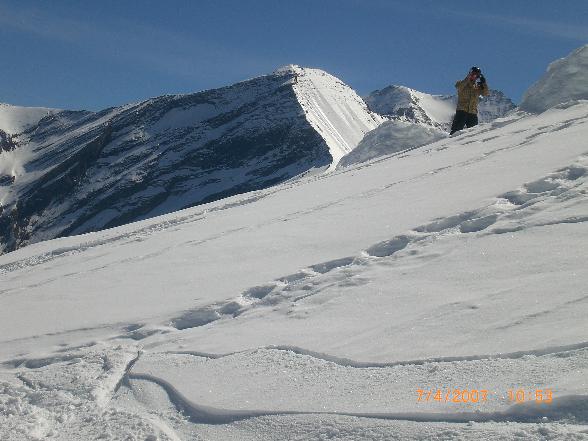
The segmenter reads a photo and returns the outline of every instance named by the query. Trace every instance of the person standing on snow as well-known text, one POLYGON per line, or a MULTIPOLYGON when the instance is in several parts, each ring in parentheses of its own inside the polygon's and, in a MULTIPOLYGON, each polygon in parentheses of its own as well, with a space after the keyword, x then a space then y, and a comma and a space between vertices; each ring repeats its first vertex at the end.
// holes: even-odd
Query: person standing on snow
POLYGON ((450 134, 451 135, 457 131, 461 130, 466 126, 469 128, 478 124, 477 107, 480 94, 486 96, 489 94, 489 90, 484 76, 483 76, 479 67, 474 66, 470 70, 467 76, 462 80, 456 82, 455 86, 458 92, 458 100, 456 112, 453 121, 450 134))

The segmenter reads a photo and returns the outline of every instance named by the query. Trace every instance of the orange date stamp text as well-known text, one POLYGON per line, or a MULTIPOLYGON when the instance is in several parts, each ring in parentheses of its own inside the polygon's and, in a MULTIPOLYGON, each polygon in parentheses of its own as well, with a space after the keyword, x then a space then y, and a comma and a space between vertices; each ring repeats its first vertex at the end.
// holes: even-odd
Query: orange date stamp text
MULTIPOLYGON (((486 389, 477 389, 444 387, 435 389, 417 389, 417 402, 431 402, 454 403, 480 403, 488 401, 489 397, 493 394, 486 389)), ((518 404, 530 402, 549 404, 553 402, 553 389, 529 389, 519 388, 517 389, 509 389, 505 397, 511 402, 518 404)))

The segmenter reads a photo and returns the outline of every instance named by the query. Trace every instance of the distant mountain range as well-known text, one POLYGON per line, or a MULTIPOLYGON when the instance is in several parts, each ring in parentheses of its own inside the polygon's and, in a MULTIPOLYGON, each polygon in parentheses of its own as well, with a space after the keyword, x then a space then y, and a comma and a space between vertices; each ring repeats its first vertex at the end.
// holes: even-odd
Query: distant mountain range
MULTIPOLYGON (((408 124, 395 132, 402 140, 402 146, 434 140, 447 128, 455 107, 452 97, 430 95, 400 86, 391 86, 371 94, 364 100, 346 84, 324 71, 291 65, 267 75, 222 88, 192 94, 163 96, 98 112, 73 111, 0 105, 0 184, 0 254, 34 242, 105 229, 273 185, 304 173, 323 173, 351 161, 346 160, 367 135, 383 124, 391 129, 390 124, 408 124), (423 127, 430 132, 423 137, 423 127)), ((502 93, 494 91, 480 106, 481 120, 487 121, 502 115, 515 106, 502 93)), ((370 155, 387 153, 372 149, 370 155)))
MULTIPOLYGON (((447 131, 451 125, 452 119, 455 112, 457 99, 455 95, 433 95, 417 91, 407 87, 394 85, 373 92, 364 99, 371 110, 394 120, 429 125, 447 131)), ((478 116, 481 123, 489 122, 505 114, 516 107, 514 103, 500 91, 491 90, 489 96, 481 97, 478 109, 478 116)))

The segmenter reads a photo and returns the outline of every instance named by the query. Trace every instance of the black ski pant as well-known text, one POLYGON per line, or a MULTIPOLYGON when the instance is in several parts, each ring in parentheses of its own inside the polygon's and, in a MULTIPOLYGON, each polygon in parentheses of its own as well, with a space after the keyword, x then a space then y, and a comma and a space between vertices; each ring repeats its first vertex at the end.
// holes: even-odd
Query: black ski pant
POLYGON ((457 131, 461 130, 466 126, 469 128, 474 126, 478 124, 478 119, 477 114, 468 113, 462 110, 457 110, 453 120, 450 135, 457 131))

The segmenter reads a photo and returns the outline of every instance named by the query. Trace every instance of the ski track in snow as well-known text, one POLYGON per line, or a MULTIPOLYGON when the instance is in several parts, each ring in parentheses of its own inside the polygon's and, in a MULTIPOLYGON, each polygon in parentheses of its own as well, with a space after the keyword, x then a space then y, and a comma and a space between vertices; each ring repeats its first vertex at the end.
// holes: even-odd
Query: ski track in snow
POLYGON ((272 307, 281 302, 296 302, 316 293, 315 286, 320 286, 330 283, 339 283, 344 279, 354 284, 354 278, 361 281, 361 273, 371 266, 380 264, 382 259, 394 259, 397 253, 432 245, 436 240, 461 234, 505 234, 560 223, 582 223, 588 221, 588 216, 573 216, 547 222, 535 221, 528 222, 529 218, 536 216, 539 210, 545 210, 556 204, 586 197, 588 193, 588 155, 584 155, 578 162, 535 181, 525 184, 521 188, 498 196, 492 204, 481 208, 434 220, 427 224, 415 227, 412 231, 375 244, 368 247, 357 256, 348 256, 324 262, 317 263, 292 274, 282 276, 265 284, 249 288, 233 299, 189 310, 171 319, 170 325, 179 330, 183 330, 206 325, 220 319, 236 318, 252 308, 263 307, 272 307))
MULTIPOLYGON (((536 222, 529 225, 524 225, 524 219, 535 214, 536 210, 533 206, 538 203, 555 203, 564 199, 583 197, 587 192, 585 186, 588 174, 588 154, 581 157, 577 163, 523 186, 519 189, 498 196, 493 204, 474 210, 435 220, 427 224, 415 227, 412 231, 372 245, 356 256, 348 256, 314 264, 295 273, 280 277, 266 284, 249 288, 235 298, 186 311, 169 321, 173 328, 180 330, 203 326, 220 319, 234 318, 255 307, 273 306, 281 302, 296 302, 312 294, 305 292, 313 285, 323 284, 336 273, 344 270, 343 278, 350 281, 371 265, 377 264, 383 259, 395 258, 396 253, 406 249, 426 246, 440 238, 457 234, 477 233, 488 230, 485 234, 496 234, 513 233, 525 229, 561 223, 579 223, 588 221, 588 216, 576 216, 548 222, 536 222)), ((269 192, 260 192, 241 200, 233 201, 193 214, 180 217, 173 221, 162 221, 137 230, 132 234, 118 234, 103 240, 89 241, 83 245, 59 248, 50 252, 5 265, 0 266, 0 274, 37 265, 59 257, 81 253, 88 249, 122 241, 126 242, 141 240, 147 235, 204 219, 207 212, 221 210, 253 202, 281 189, 274 189, 269 192)), ((155 330, 147 333, 136 332, 129 337, 140 340, 159 331, 155 330)), ((311 209, 312 212, 339 202, 334 201, 311 209)), ((306 211, 290 213, 289 218, 303 215, 306 211)), ((341 276, 337 275, 333 280, 341 282, 341 276)), ((567 126, 578 119, 566 121, 567 126)), ((0 295, 10 291, 0 290, 0 295)), ((387 186, 396 185, 395 181, 387 186)), ((213 240, 214 236, 204 240, 213 240)), ((325 178, 319 177, 312 180, 325 178)))

